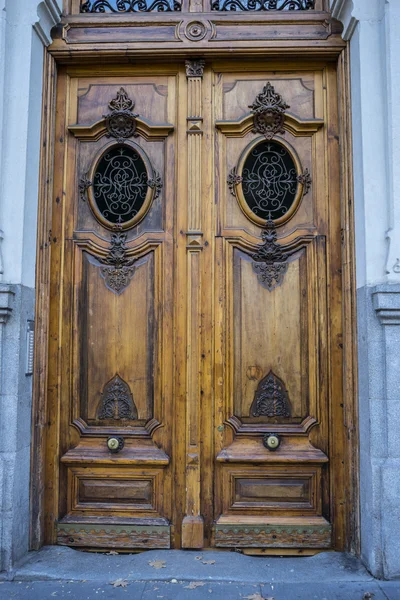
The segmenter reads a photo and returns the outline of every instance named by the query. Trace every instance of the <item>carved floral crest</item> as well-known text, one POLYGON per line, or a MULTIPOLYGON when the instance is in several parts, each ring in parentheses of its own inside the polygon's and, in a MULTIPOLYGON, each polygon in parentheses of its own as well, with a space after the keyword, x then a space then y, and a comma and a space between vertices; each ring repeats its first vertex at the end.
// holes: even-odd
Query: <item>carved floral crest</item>
POLYGON ((107 382, 103 389, 99 406, 98 416, 99 420, 110 419, 118 420, 123 419, 137 419, 137 409, 135 405, 129 385, 117 374, 108 382, 107 382))
POLYGON ((139 115, 132 112, 135 105, 134 101, 129 98, 125 89, 121 87, 117 93, 116 97, 109 102, 109 107, 112 112, 107 115, 104 115, 108 132, 108 137, 113 137, 120 141, 128 137, 136 136, 136 119, 139 115))
POLYGON ((198 59, 194 60, 187 60, 185 61, 186 73, 187 77, 202 77, 204 72, 205 62, 205 61, 201 59, 198 59))
POLYGON ((253 132, 262 134, 268 139, 272 139, 272 137, 278 133, 284 134, 285 131, 283 127, 285 110, 291 107, 283 101, 281 94, 275 93, 275 89, 269 81, 264 87, 262 91, 256 98, 254 102, 249 107, 254 115, 254 125, 253 132))
POLYGON ((126 256, 126 243, 127 234, 118 231, 112 234, 111 241, 111 245, 108 256, 102 260, 103 265, 99 270, 105 282, 106 287, 118 295, 122 293, 130 283, 135 271, 134 263, 136 262, 136 258, 128 259, 126 256))
POLYGON ((271 219, 267 221, 265 228, 262 233, 263 244, 259 247, 257 252, 252 257, 254 262, 253 269, 257 276, 260 283, 270 291, 271 291, 281 284, 288 267, 287 260, 287 256, 283 251, 281 247, 277 242, 276 227, 271 219))
POLYGON ((250 411, 250 415, 254 417, 266 416, 267 417, 291 417, 291 408, 288 393, 282 380, 270 370, 268 374, 259 382, 250 411))

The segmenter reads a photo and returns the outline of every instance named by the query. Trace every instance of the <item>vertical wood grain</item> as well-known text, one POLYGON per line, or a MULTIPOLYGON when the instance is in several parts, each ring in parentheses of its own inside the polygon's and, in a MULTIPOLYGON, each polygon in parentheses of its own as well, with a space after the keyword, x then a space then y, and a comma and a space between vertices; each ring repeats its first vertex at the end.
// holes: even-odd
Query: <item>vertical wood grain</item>
POLYGON ((201 215, 202 187, 202 154, 203 132, 202 103, 202 76, 190 76, 191 69, 187 62, 187 127, 188 145, 187 168, 187 194, 188 202, 187 225, 187 271, 186 276, 187 322, 186 388, 186 512, 182 525, 182 546, 186 548, 203 548, 204 528, 203 519, 201 515, 201 492, 200 483, 201 461, 200 440, 201 364, 200 350, 201 346, 201 295, 202 283, 201 279, 203 238, 201 215))
POLYGON ((44 534, 44 493, 46 458, 45 454, 46 438, 44 434, 46 428, 48 360, 49 312, 49 285, 51 274, 51 252, 50 233, 52 225, 52 198, 53 174, 56 78, 56 65, 52 56, 45 50, 44 63, 41 143, 37 245, 35 325, 35 355, 33 375, 31 466, 30 503, 31 516, 30 527, 30 543, 32 549, 37 549, 43 544, 44 534))

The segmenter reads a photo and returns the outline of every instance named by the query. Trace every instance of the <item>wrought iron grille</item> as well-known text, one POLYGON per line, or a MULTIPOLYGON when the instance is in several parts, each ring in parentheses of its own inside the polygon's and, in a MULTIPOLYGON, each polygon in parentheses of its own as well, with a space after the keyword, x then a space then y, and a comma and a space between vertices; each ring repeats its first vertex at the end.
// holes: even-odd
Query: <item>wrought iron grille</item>
POLYGON ((285 147, 275 142, 265 140, 261 142, 250 152, 245 161, 242 174, 242 186, 244 199, 253 213, 262 219, 271 220, 279 219, 289 211, 296 197, 298 185, 298 176, 293 159, 285 147))
POLYGON ((93 186, 94 198, 98 209, 102 216, 111 223, 126 223, 136 216, 144 203, 149 185, 148 175, 144 161, 138 153, 129 147, 117 146, 106 152, 100 160, 94 175, 93 186))
POLYGON ((143 12, 166 12, 181 11, 181 3, 176 0, 89 0, 81 2, 80 13, 105 13, 109 12, 114 13, 143 12))
POLYGON ((214 0, 211 6, 212 10, 217 11, 264 11, 277 10, 282 11, 305 10, 311 10, 315 8, 315 0, 214 0))

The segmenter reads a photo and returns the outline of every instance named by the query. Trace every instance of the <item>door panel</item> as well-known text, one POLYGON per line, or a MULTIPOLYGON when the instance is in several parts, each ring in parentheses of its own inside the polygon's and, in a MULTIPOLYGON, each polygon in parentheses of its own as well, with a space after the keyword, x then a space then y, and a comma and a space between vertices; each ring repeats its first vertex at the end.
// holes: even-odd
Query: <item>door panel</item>
POLYGON ((79 69, 71 69, 61 75, 59 89, 67 81, 66 148, 61 167, 64 171, 66 192, 55 202, 62 207, 57 225, 59 229, 61 271, 53 271, 53 309, 60 342, 60 423, 58 484, 60 493, 58 506, 50 507, 57 516, 57 542, 74 546, 115 547, 169 547, 173 495, 171 467, 172 420, 173 318, 173 228, 176 192, 174 125, 176 118, 175 76, 155 73, 121 75, 81 77, 79 69))
POLYGON ((48 445, 47 478, 48 542, 81 547, 134 549, 214 546, 255 552, 304 551, 344 546, 340 408, 342 401, 339 156, 336 74, 333 66, 320 63, 305 65, 231 60, 170 65, 65 68, 59 75, 55 193, 53 231, 49 406, 52 422, 48 445))
POLYGON ((328 202, 333 202, 326 170, 327 147, 325 141, 326 114, 323 102, 323 74, 320 70, 279 73, 253 65, 241 73, 239 65, 234 72, 228 64, 215 65, 216 161, 219 177, 216 192, 216 277, 220 286, 215 308, 218 324, 215 340, 217 356, 221 365, 216 381, 217 435, 214 543, 218 546, 252 548, 329 547, 332 539, 328 493, 330 480, 329 445, 330 402, 329 375, 329 335, 340 331, 329 312, 329 288, 328 265, 332 268, 331 244, 339 241, 338 220, 328 220, 328 202), (288 166, 284 161, 288 152, 293 159, 288 166), (285 116, 274 112, 274 106, 280 107, 285 116))

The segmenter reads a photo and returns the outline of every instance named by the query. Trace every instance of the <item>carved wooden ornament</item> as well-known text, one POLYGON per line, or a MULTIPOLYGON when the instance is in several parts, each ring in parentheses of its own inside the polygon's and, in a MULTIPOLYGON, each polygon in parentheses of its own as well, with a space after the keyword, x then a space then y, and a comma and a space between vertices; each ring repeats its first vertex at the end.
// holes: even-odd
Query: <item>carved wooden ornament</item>
POLYGON ((267 139, 271 139, 278 133, 285 134, 284 123, 285 110, 291 107, 283 101, 281 94, 275 93, 275 89, 269 81, 264 87, 262 91, 256 98, 253 104, 249 105, 249 107, 254 116, 254 123, 253 132, 263 134, 267 139))
POLYGON ((98 418, 101 420, 111 419, 115 420, 128 419, 137 419, 137 409, 135 405, 129 385, 117 374, 104 386, 99 406, 98 418))
POLYGON ((137 136, 136 129, 136 119, 139 115, 132 112, 135 105, 135 102, 129 98, 124 88, 121 87, 117 93, 116 97, 109 102, 109 107, 112 112, 107 115, 104 115, 108 132, 108 137, 113 137, 120 141, 133 136, 137 136))
POLYGON ((270 370, 268 374, 261 380, 257 388, 251 408, 250 415, 254 417, 259 417, 263 416, 270 417, 291 417, 291 408, 288 393, 282 380, 278 377, 270 370))
POLYGON ((257 274, 259 282, 270 291, 271 291, 281 284, 288 267, 287 260, 287 256, 283 251, 281 247, 277 242, 277 237, 275 224, 272 220, 268 220, 262 234, 263 243, 258 250, 253 256, 253 270, 257 274))
POLYGON ((127 234, 118 231, 112 234, 111 241, 111 245, 108 256, 102 260, 103 265, 99 270, 105 282, 106 287, 118 295, 122 293, 130 283, 136 269, 134 265, 136 258, 128 259, 126 256, 126 243, 127 234))

